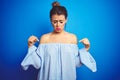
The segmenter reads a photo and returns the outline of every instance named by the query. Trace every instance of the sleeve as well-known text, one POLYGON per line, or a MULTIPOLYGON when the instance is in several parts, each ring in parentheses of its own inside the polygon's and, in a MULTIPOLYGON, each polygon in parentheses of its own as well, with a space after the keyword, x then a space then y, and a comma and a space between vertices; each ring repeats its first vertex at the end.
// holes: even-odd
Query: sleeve
POLYGON ((96 72, 97 70, 96 63, 94 59, 91 54, 87 51, 86 50, 85 48, 81 48, 83 49, 79 49, 78 54, 79 52, 79 57, 82 64, 83 64, 93 72, 96 72))
POLYGON ((82 66, 82 64, 79 56, 81 55, 78 53, 78 50, 77 53, 75 55, 75 63, 76 67, 78 67, 82 66))
POLYGON ((29 67, 31 65, 37 69, 39 69, 41 64, 40 56, 38 56, 37 51, 37 47, 35 47, 34 45, 32 46, 28 49, 28 53, 27 54, 21 63, 22 68, 25 70, 27 70, 29 67))

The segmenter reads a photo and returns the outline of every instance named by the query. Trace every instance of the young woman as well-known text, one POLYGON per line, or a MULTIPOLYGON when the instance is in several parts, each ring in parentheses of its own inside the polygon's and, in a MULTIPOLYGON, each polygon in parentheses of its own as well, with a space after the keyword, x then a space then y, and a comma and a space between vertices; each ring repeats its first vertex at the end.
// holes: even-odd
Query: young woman
POLYGON ((73 34, 65 31, 64 28, 67 21, 67 11, 65 7, 60 5, 58 2, 54 2, 52 5, 53 7, 50 12, 50 19, 54 29, 53 32, 51 32, 47 34, 45 34, 41 37, 39 46, 38 47, 38 48, 34 46, 34 44, 37 40, 38 42, 38 38, 34 36, 31 36, 28 40, 28 44, 29 50, 28 48, 28 53, 25 58, 22 62, 21 64, 23 68, 23 69, 27 70, 29 66, 29 65, 33 65, 35 68, 40 69, 40 71, 38 75, 38 80, 76 80, 76 66, 81 66, 79 65, 84 64, 89 68, 94 71, 95 71, 96 67, 95 62, 91 55, 90 55, 88 51, 90 47, 90 44, 88 39, 86 38, 83 39, 79 42, 82 42, 85 46, 86 47, 80 50, 79 51, 77 44, 77 37, 73 34), (89 59, 93 60, 92 61, 91 63, 89 59), (90 58, 88 59, 84 60, 86 59, 84 58, 90 58), (92 64, 92 68, 91 66, 92 64))

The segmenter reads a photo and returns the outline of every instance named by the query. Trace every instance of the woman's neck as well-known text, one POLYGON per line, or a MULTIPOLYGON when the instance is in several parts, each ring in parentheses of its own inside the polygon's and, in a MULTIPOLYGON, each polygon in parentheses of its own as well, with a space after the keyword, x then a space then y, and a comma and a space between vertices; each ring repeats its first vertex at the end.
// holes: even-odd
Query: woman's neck
POLYGON ((55 35, 64 35, 66 32, 64 30, 60 32, 57 32, 53 31, 52 34, 55 35))

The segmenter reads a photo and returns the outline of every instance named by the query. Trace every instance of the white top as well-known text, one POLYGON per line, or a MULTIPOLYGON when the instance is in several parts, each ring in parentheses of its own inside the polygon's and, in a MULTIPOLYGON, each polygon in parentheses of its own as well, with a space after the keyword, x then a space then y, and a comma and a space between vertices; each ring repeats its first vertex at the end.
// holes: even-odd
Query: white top
POLYGON ((81 64, 87 65, 85 66, 87 67, 94 72, 96 71, 96 63, 94 59, 90 54, 90 53, 85 50, 85 48, 79 50, 77 45, 76 44, 72 44, 56 43, 47 43, 45 44, 40 44, 37 49, 37 47, 33 46, 28 49, 28 52, 26 56, 22 62, 21 64, 24 70, 27 70, 29 66, 30 65, 34 66, 36 69, 40 69, 38 76, 38 80, 76 80, 76 67, 81 66, 81 64))

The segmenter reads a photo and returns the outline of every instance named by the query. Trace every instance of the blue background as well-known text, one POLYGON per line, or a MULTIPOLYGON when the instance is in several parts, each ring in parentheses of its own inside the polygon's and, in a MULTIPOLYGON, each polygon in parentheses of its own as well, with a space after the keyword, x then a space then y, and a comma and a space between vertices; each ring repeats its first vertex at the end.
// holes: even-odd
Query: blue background
MULTIPOLYGON (((90 51, 97 63, 97 72, 94 73, 84 66, 77 68, 77 80, 120 80, 120 46, 120 41, 119 37, 120 31, 119 26, 120 28, 120 1, 118 0, 59 0, 59 2, 67 8, 68 12, 68 22, 66 25, 66 31, 71 32, 77 35, 78 39, 79 40, 86 37, 89 38, 89 39, 91 43, 91 47, 90 51)), ((40 38, 41 35, 48 32, 52 31, 52 27, 49 18, 49 12, 51 8, 51 3, 55 0, 47 0, 49 1, 41 0, 1 0, 0 3, 0 80, 36 80, 38 71, 32 67, 31 67, 26 71, 22 70, 20 64, 27 52, 28 47, 27 46, 27 40, 29 36, 34 35, 40 38)), ((78 43, 79 47, 83 47, 82 43, 78 43)))

